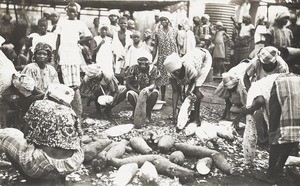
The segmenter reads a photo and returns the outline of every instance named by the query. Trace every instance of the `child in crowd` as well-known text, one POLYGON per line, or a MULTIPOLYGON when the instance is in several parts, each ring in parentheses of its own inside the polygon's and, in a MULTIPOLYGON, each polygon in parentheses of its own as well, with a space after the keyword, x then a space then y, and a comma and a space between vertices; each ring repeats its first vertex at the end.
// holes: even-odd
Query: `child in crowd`
POLYGON ((216 29, 213 40, 214 45, 213 58, 213 63, 214 75, 217 76, 221 77, 221 74, 226 71, 224 63, 225 57, 226 57, 225 46, 224 35, 228 40, 229 38, 229 36, 225 31, 223 27, 223 23, 219 21, 216 24, 216 29))

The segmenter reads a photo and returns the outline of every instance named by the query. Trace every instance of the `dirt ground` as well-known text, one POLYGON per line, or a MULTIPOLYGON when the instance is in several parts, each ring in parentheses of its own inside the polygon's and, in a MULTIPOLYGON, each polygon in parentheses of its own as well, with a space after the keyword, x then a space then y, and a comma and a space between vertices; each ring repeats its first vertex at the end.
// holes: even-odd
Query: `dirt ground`
MULTIPOLYGON (((256 152, 255 162, 253 167, 246 166, 243 162, 243 156, 241 143, 243 130, 237 131, 241 136, 237 136, 233 142, 223 141, 224 146, 218 146, 217 150, 226 156, 229 163, 233 165, 237 171, 232 175, 228 175, 219 170, 214 166, 211 172, 206 176, 197 177, 189 183, 179 183, 178 179, 159 175, 159 180, 158 185, 164 186, 169 185, 175 186, 180 185, 226 186, 263 186, 270 185, 261 182, 253 178, 253 175, 265 172, 268 166, 268 154, 265 150, 258 148, 256 152)), ((71 186, 94 185, 111 185, 115 173, 117 169, 110 167, 100 171, 95 171, 90 163, 85 165, 77 172, 67 177, 67 181, 57 181, 57 180, 42 182, 29 182, 25 180, 16 172, 14 168, 8 168, 0 171, 0 185, 18 185, 22 186, 41 185, 64 185, 71 186)), ((141 136, 148 130, 154 131, 159 135, 169 134, 174 136, 177 142, 183 142, 196 145, 199 145, 197 137, 193 136, 188 137, 184 135, 184 131, 176 132, 175 127, 171 122, 170 118, 172 111, 172 103, 171 99, 172 91, 169 86, 167 89, 167 102, 160 111, 154 111, 153 116, 154 122, 142 126, 142 129, 134 129, 127 134, 118 137, 112 138, 115 142, 121 139, 128 139, 133 136, 141 136)), ((109 127, 121 124, 128 124, 133 122, 130 119, 131 111, 131 107, 125 100, 113 109, 113 114, 116 119, 109 120, 103 119, 103 116, 97 113, 94 104, 87 106, 87 100, 83 98, 84 110, 84 132, 88 135, 97 135, 109 127), (89 119, 89 125, 86 119, 89 119)), ((208 83, 203 86, 204 99, 201 104, 201 110, 200 112, 202 120, 214 123, 219 121, 225 105, 223 100, 213 95, 214 88, 219 83, 217 81, 208 83)), ((283 186, 295 186, 300 184, 300 175, 295 174, 294 167, 285 168, 284 178, 279 181, 278 185, 283 186)), ((191 169, 195 169, 195 163, 198 159, 187 158, 183 166, 191 169)), ((136 176, 129 185, 143 185, 136 176)), ((135 154, 125 153, 125 157, 134 155, 135 154)), ((160 153, 154 148, 155 155, 160 153)), ((160 154, 167 158, 169 154, 160 154)), ((299 172, 297 168, 297 173, 299 172)))

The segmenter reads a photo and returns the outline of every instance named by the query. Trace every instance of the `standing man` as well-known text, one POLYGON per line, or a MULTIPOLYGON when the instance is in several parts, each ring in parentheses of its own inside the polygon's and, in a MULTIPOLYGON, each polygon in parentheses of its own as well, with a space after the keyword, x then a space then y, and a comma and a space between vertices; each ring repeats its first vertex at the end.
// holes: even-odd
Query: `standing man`
POLYGON ((80 93, 78 88, 81 82, 80 79, 80 67, 83 63, 83 58, 81 50, 79 45, 89 41, 92 39, 92 35, 85 23, 76 19, 79 13, 81 8, 79 4, 74 2, 70 2, 66 7, 67 17, 66 19, 60 19, 58 23, 57 27, 55 31, 58 35, 56 48, 57 48, 59 60, 58 59, 58 64, 60 68, 60 74, 62 83, 74 89, 75 91, 75 95, 72 105, 74 110, 80 119, 82 113, 82 109, 81 98, 80 93))
POLYGON ((205 80, 211 68, 212 64, 212 58, 209 52, 205 49, 194 48, 196 49, 190 51, 185 55, 181 59, 177 53, 174 53, 168 56, 164 62, 165 69, 172 75, 170 79, 173 92, 172 98, 173 106, 173 124, 176 124, 177 118, 177 108, 179 96, 183 96, 183 97, 191 95, 196 96, 196 100, 194 103, 194 111, 191 112, 190 121, 199 124, 201 123, 200 118, 200 105, 203 95, 201 92, 200 87, 205 80), (187 87, 186 91, 184 87, 187 87))

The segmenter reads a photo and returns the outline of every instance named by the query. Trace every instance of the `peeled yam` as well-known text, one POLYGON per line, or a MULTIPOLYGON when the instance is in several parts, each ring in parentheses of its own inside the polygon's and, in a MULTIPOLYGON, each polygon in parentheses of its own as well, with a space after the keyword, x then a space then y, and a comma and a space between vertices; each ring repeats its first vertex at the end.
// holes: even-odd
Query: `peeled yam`
POLYGON ((217 135, 222 138, 227 140, 232 141, 234 140, 233 127, 231 126, 218 126, 217 129, 217 135))
POLYGON ((142 90, 141 90, 137 99, 137 101, 134 113, 134 127, 138 129, 142 127, 140 126, 145 123, 146 115, 146 102, 148 95, 149 94, 148 89, 144 89, 142 90))
POLYGON ((140 155, 136 156, 131 156, 126 158, 120 159, 116 158, 112 158, 109 160, 109 164, 113 166, 118 168, 119 167, 126 164, 131 163, 137 163, 140 168, 146 161, 147 161, 151 162, 159 158, 161 158, 161 156, 157 155, 140 155))
POLYGON ((158 149, 162 152, 169 152, 173 146, 175 142, 174 138, 172 136, 168 135, 165 135, 159 140, 158 145, 158 149))
POLYGON ((286 166, 300 166, 300 157, 293 156, 289 156, 286 162, 285 163, 286 166))
POLYGON ((175 152, 171 153, 169 159, 170 161, 179 165, 182 165, 184 162, 185 158, 184 154, 180 151, 173 151, 175 152))
POLYGON ((152 152, 152 151, 151 147, 149 147, 145 140, 143 138, 139 137, 134 137, 130 139, 130 145, 135 151, 140 153, 143 154, 148 154, 152 152))
POLYGON ((199 159, 196 165, 196 168, 199 174, 200 173, 202 175, 206 175, 211 171, 212 163, 213 161, 211 157, 204 157, 206 158, 199 159))
POLYGON ((224 172, 224 173, 228 174, 232 174, 233 172, 233 168, 229 162, 228 162, 226 157, 219 152, 212 154, 212 158, 217 168, 224 172))
POLYGON ((9 167, 13 165, 11 163, 6 161, 0 160, 0 167, 9 167))
POLYGON ((102 151, 105 147, 112 143, 112 140, 106 139, 100 139, 102 140, 97 140, 85 145, 83 145, 84 157, 84 161, 86 162, 91 161, 95 158, 97 157, 98 153, 102 151))
POLYGON ((197 128, 197 124, 195 123, 191 123, 189 124, 188 124, 184 131, 185 131, 185 135, 187 136, 191 136, 191 135, 195 134, 195 132, 197 128))
POLYGON ((120 125, 112 127, 104 131, 105 134, 107 134, 107 136, 114 137, 122 135, 127 133, 132 130, 132 128, 135 126, 132 124, 123 124, 125 125, 120 125))
POLYGON ((169 161, 168 159, 162 157, 152 161, 152 162, 156 168, 159 174, 165 175, 171 177, 171 178, 178 177, 179 179, 182 183, 191 182, 195 179, 195 175, 196 175, 194 171, 178 165, 169 161))
POLYGON ((243 139, 243 152, 245 160, 245 164, 252 164, 255 156, 256 145, 257 141, 257 132, 254 119, 252 115, 247 115, 246 118, 246 124, 243 139))
POLYGON ((125 152, 126 150, 126 145, 122 143, 120 143, 112 147, 107 151, 106 156, 108 159, 111 158, 121 158, 125 152))
POLYGON ((154 165, 148 161, 146 161, 140 169, 139 173, 139 177, 142 183, 147 184, 152 183, 156 183, 158 178, 158 174, 156 169, 154 165))
POLYGON ((118 170, 113 181, 113 186, 126 186, 132 179, 136 174, 138 170, 138 165, 135 163, 129 163, 131 164, 122 165, 118 170))
POLYGON ((177 128, 181 130, 182 129, 184 128, 187 123, 188 122, 191 109, 192 102, 189 96, 187 96, 181 106, 178 114, 177 123, 177 128))
POLYGON ((213 154, 217 152, 218 151, 212 150, 210 149, 205 147, 199 146, 191 145, 184 143, 175 143, 174 146, 176 149, 182 151, 186 156, 193 157, 209 157, 213 154))

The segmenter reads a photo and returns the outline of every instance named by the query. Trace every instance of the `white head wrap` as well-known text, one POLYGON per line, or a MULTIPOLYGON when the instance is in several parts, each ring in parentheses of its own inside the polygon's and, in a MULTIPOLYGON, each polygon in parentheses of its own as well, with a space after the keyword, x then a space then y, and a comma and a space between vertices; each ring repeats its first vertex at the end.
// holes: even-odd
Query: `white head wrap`
POLYGON ((173 53, 167 57, 164 62, 164 65, 166 69, 169 73, 171 73, 176 70, 180 69, 182 66, 182 62, 180 57, 177 53, 173 53))

